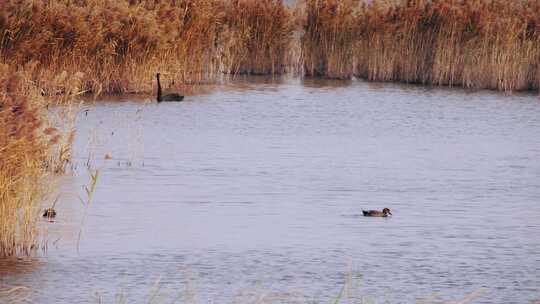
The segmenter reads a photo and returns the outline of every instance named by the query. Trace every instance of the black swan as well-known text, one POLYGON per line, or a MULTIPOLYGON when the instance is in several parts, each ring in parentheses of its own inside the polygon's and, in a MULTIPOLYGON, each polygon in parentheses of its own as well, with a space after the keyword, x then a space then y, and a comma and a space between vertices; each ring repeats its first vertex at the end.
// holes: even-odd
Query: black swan
POLYGON ((169 102, 179 102, 183 100, 184 96, 177 93, 171 93, 163 95, 162 94, 162 90, 160 82, 160 73, 156 73, 157 83, 157 102, 164 102, 162 101, 169 102))

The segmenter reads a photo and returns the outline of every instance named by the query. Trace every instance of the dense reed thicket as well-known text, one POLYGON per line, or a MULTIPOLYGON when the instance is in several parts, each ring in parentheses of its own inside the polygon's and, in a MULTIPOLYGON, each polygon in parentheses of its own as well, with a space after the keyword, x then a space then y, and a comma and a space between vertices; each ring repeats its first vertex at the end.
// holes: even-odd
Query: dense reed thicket
POLYGON ((510 1, 498 0, 422 0, 372 1, 368 3, 352 0, 307 0, 304 26, 306 33, 303 39, 305 69, 308 75, 320 75, 335 78, 349 78, 353 75, 375 81, 399 81, 429 84, 495 89, 504 91, 538 89, 540 82, 540 2, 536 0, 510 1))
POLYGON ((271 1, 235 0, 230 2, 226 5, 225 18, 225 23, 229 31, 228 42, 223 43, 227 46, 223 56, 227 67, 225 72, 232 74, 281 74, 285 72, 288 65, 288 53, 291 47, 292 35, 294 29, 292 16, 290 12, 281 1, 271 1))
POLYGON ((361 0, 300 0, 297 8, 286 7, 281 0, 72 0, 49 1, 7 0, 0 3, 0 56, 2 61, 22 69, 32 67, 32 80, 48 95, 63 94, 65 89, 57 84, 56 77, 63 71, 72 76, 79 72, 83 91, 95 93, 148 92, 152 90, 152 80, 156 70, 166 74, 170 85, 216 81, 224 74, 281 74, 301 65, 305 75, 346 79, 355 76, 378 81, 397 81, 503 90, 539 89, 540 37, 540 3, 536 0, 511 1, 497 0, 377 0, 365 2, 361 0))
POLYGON ((356 16, 359 0, 307 0, 303 11, 305 11, 303 26, 305 33, 301 40, 305 72, 306 76, 322 76, 331 78, 346 79, 353 77, 355 43, 358 41, 357 16, 356 16))
POLYGON ((72 138, 72 133, 65 133, 54 127, 52 122, 45 113, 45 102, 40 92, 33 84, 25 73, 13 71, 8 65, 0 64, 0 257, 31 254, 40 247, 37 228, 41 202, 48 189, 46 180, 49 175, 62 171, 69 157, 69 145, 72 138))
POLYGON ((226 0, 188 0, 170 1, 148 0, 114 0, 46 1, 8 0, 1 3, 0 27, 1 59, 12 66, 36 65, 33 81, 50 95, 61 93, 51 85, 51 77, 65 71, 69 74, 82 73, 83 90, 94 94, 150 91, 153 77, 158 70, 177 83, 197 83, 216 80, 224 72, 265 74, 282 72, 289 38, 292 31, 288 11, 281 1, 226 0))

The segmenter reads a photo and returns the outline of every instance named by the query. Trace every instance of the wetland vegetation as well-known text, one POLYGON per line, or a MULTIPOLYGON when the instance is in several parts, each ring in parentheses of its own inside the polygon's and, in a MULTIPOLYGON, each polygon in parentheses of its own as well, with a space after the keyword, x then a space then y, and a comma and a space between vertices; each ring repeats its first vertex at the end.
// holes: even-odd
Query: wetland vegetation
MULTIPOLYGON (((471 89, 487 89, 505 92, 528 91, 537 92, 540 86, 540 2, 535 0, 510 1, 498 0, 304 0, 292 5, 276 0, 71 0, 50 1, 0 0, 0 258, 32 256, 47 248, 47 240, 40 232, 38 221, 43 212, 42 202, 54 192, 55 179, 65 173, 71 162, 77 114, 82 96, 87 94, 97 100, 106 95, 134 93, 154 95, 157 89, 155 75, 162 72, 164 88, 188 92, 190 87, 222 83, 239 75, 261 75, 348 80, 358 78, 376 82, 399 82, 471 89)), ((88 203, 93 195, 98 171, 94 171, 88 203)))

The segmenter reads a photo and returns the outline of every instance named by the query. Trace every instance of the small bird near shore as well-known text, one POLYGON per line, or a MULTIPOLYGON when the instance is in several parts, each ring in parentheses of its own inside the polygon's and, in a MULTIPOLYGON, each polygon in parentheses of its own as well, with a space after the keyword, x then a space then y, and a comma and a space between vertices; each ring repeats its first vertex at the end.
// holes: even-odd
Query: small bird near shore
POLYGON ((157 85, 157 101, 158 103, 163 102, 179 102, 183 100, 184 96, 177 93, 171 93, 163 95, 162 92, 162 88, 160 82, 160 73, 156 73, 157 85))
POLYGON ((52 218, 56 217, 56 211, 52 208, 47 208, 49 209, 45 209, 42 215, 43 217, 48 218, 52 218))
POLYGON ((367 210, 369 211, 362 210, 364 216, 375 217, 388 217, 389 215, 391 216, 392 214, 388 208, 384 208, 382 211, 374 210, 367 210))

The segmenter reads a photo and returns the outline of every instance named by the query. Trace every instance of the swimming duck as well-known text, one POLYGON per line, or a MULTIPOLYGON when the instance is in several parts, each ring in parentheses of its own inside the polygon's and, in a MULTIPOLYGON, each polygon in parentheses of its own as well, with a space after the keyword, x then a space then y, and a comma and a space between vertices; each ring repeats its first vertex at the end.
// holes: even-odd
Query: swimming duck
POLYGON ((369 211, 362 210, 364 216, 377 217, 386 217, 390 215, 391 216, 392 214, 388 208, 385 208, 381 211, 383 212, 376 210, 367 210, 369 211))
POLYGON ((48 218, 54 218, 56 216, 56 212, 53 208, 49 208, 45 210, 44 211, 42 216, 48 218))

